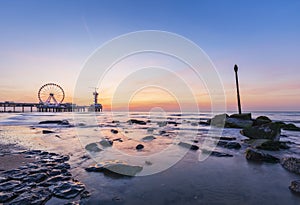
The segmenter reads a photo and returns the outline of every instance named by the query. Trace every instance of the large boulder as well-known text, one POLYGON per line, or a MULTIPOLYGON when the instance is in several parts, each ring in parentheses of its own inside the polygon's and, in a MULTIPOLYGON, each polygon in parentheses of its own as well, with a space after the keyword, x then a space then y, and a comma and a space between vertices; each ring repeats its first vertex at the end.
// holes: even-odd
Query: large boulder
POLYGON ((246 159, 252 161, 260 162, 277 163, 281 160, 279 159, 278 158, 273 156, 256 150, 249 148, 246 151, 246 159))
POLYGON ((281 160, 281 164, 283 167, 291 172, 295 173, 300 175, 300 159, 298 158, 290 157, 286 157, 281 160))
POLYGON ((275 141, 279 141, 281 132, 281 126, 275 123, 267 123, 269 124, 264 124, 260 126, 255 126, 247 128, 244 128, 241 132, 244 136, 248 137, 251 139, 267 139, 275 141))
POLYGON ((226 114, 220 114, 213 117, 213 118, 208 120, 207 122, 212 126, 220 127, 224 127, 225 125, 226 119, 230 117, 226 114))
POLYGON ((242 120, 252 120, 252 118, 251 113, 244 113, 242 114, 234 114, 230 115, 230 118, 234 118, 242 120))
POLYGON ((253 121, 251 119, 251 113, 248 113, 244 114, 234 114, 230 116, 229 116, 226 114, 222 114, 214 116, 212 119, 208 120, 208 124, 209 123, 213 126, 217 127, 236 128, 245 128, 250 127, 253 125, 253 121))
POLYGON ((231 118, 227 118, 225 122, 225 127, 228 128, 247 128, 252 126, 253 125, 253 121, 251 120, 247 120, 238 118, 234 118, 230 117, 231 118))
POLYGON ((269 117, 264 116, 260 116, 258 117, 254 120, 253 126, 254 125, 255 126, 259 126, 265 124, 271 123, 273 121, 268 118, 269 117))

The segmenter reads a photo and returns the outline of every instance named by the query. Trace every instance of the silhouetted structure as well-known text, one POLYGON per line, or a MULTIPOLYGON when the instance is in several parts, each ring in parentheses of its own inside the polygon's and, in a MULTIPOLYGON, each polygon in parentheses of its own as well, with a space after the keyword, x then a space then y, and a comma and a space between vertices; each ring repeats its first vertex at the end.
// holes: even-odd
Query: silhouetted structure
POLYGON ((237 93, 238 108, 239 115, 240 114, 242 114, 241 109, 240 95, 239 90, 238 73, 237 75, 238 70, 238 66, 235 64, 234 68, 236 81, 237 93))
POLYGON ((98 98, 99 92, 98 94, 97 89, 96 87, 94 93, 93 91, 94 99, 94 104, 90 105, 89 110, 90 111, 98 112, 102 112, 102 104, 99 104, 98 102, 98 98))

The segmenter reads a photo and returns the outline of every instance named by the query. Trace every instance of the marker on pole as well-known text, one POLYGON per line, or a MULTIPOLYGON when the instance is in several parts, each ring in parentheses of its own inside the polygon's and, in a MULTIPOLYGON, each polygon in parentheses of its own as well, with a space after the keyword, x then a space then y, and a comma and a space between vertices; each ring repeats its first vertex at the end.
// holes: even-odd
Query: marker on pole
POLYGON ((240 95, 239 90, 238 73, 237 75, 238 70, 238 66, 235 64, 234 68, 236 80, 237 94, 238 108, 239 115, 240 114, 242 114, 241 109, 240 95))

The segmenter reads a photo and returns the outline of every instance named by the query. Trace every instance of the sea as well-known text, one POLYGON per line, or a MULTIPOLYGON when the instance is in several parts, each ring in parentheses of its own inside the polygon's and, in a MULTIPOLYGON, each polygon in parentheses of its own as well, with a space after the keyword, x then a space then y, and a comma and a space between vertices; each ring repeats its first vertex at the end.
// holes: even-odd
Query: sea
MULTIPOLYGON (((86 204, 199 204, 300 204, 300 197, 289 190, 291 181, 300 179, 299 175, 287 171, 280 164, 258 163, 247 161, 245 157, 245 151, 249 146, 243 141, 247 138, 240 134, 240 129, 228 128, 224 129, 210 127, 204 123, 217 113, 206 112, 194 113, 162 112, 113 112, 91 113, 86 112, 76 113, 48 113, 27 112, 23 113, 0 113, 0 144, 16 144, 26 149, 39 149, 64 154, 70 156, 71 171, 74 177, 85 184, 91 195, 86 204), (125 177, 85 171, 85 168, 97 164, 117 162, 144 167, 135 177, 125 177), (235 138, 235 142, 241 143, 242 149, 229 149, 215 145, 221 137, 235 138), (38 124, 42 121, 49 120, 66 120, 70 124, 38 124), (184 146, 179 146, 180 142, 199 146, 200 150, 190 150, 184 146), (231 157, 222 157, 211 155, 207 150, 231 155, 231 157), (127 121, 131 119, 139 120, 146 123, 134 124, 127 121), (102 141, 109 141, 114 144, 106 146, 100 143, 102 141), (140 150, 135 149, 138 144, 145 146, 140 150), (53 131, 43 135, 43 130, 53 131)), ((291 149, 265 152, 280 158, 292 156, 300 158, 300 132, 282 130, 280 141, 287 142, 291 149)), ((274 121, 282 121, 300 126, 300 112, 252 112, 252 118, 265 115, 274 121)), ((46 203, 48 205, 65 203, 61 199, 53 198, 46 203)))

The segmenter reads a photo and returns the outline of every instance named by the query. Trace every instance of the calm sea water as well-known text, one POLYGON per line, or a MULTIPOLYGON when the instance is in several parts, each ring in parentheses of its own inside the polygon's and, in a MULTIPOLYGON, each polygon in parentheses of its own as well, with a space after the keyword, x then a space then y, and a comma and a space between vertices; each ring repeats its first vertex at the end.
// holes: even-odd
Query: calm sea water
MULTIPOLYGON (((299 204, 300 198, 291 193, 288 187, 291 181, 300 177, 283 169, 280 164, 260 164, 248 162, 243 154, 248 146, 241 141, 246 138, 240 134, 239 129, 232 129, 216 130, 223 136, 234 137, 243 145, 241 150, 230 150, 218 147, 212 146, 207 136, 212 129, 208 126, 198 125, 198 121, 205 121, 210 118, 212 114, 208 112, 198 113, 159 113, 133 112, 127 113, 123 112, 115 113, 104 112, 99 114, 85 113, 0 113, 0 143, 16 143, 30 149, 42 149, 70 155, 73 175, 86 184, 92 195, 87 204, 225 204, 299 204), (131 178, 116 178, 98 173, 87 173, 84 168, 97 163, 107 162, 107 161, 117 160, 143 167, 143 171, 138 176, 131 178), (178 142, 192 143, 195 139, 200 148, 211 149, 224 153, 233 154, 231 158, 222 158, 210 156, 205 157, 201 151, 188 151, 185 147, 178 146, 178 142), (96 143, 105 138, 115 140, 112 147, 101 147, 101 152, 91 152, 85 149, 86 145, 96 143), (44 120, 67 120, 74 126, 48 125, 39 125, 38 123, 44 120), (130 119, 136 119, 147 121, 147 125, 131 125, 126 122, 130 119), (135 146, 141 143, 146 147, 142 151, 136 151, 135 146), (150 141, 143 141, 143 137, 152 135, 157 139, 150 141), (44 129, 55 131, 53 134, 41 134, 44 129), (178 122, 177 127, 173 124, 164 125, 164 121, 178 122), (118 134, 112 134, 111 129, 118 130, 118 134), (119 137, 123 142, 117 141, 119 137)), ((300 132, 282 131, 281 141, 292 141, 290 150, 268 152, 276 157, 291 156, 300 157, 300 132)), ((274 120, 292 123, 300 126, 300 112, 252 112, 253 117, 264 115, 274 120)), ((61 200, 53 198, 46 204, 62 204, 61 200)))

